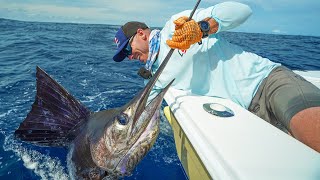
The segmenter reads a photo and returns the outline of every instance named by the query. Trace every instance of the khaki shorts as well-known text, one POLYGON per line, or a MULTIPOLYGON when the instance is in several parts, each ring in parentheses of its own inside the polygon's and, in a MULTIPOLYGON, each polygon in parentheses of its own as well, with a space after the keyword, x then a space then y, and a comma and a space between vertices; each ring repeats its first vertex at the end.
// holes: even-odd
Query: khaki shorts
POLYGON ((271 71, 267 78, 263 80, 248 109, 250 111, 266 121, 285 131, 290 131, 290 120, 294 115, 302 110, 306 109, 310 107, 320 106, 320 90, 316 86, 309 82, 299 75, 296 74, 287 68, 283 66, 279 66, 271 71))

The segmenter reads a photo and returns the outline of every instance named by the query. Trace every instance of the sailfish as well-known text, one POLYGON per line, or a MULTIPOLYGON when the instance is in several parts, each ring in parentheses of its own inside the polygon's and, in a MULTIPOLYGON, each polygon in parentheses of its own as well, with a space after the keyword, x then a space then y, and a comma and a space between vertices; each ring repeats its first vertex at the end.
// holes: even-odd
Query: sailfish
POLYGON ((160 109, 163 98, 168 89, 174 80, 173 80, 153 99, 148 103, 147 99, 151 91, 162 71, 164 67, 160 67, 144 88, 137 93, 131 101, 120 107, 104 110, 97 112, 92 112, 79 101, 75 99, 72 95, 42 69, 37 66, 36 70, 37 88, 35 100, 29 113, 14 133, 16 138, 40 146, 48 146, 69 147, 68 156, 72 159, 68 163, 69 174, 76 179, 115 179, 132 174, 133 170, 141 160, 148 153, 155 141, 159 133, 160 109))

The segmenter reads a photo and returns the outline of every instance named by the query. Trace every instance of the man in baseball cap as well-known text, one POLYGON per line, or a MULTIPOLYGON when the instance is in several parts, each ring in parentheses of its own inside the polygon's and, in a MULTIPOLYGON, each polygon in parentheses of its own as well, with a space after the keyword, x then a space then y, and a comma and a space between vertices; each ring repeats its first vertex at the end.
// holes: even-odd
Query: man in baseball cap
POLYGON ((132 52, 131 47, 129 43, 130 39, 132 39, 136 34, 138 29, 146 29, 150 28, 144 23, 135 21, 130 21, 132 22, 128 22, 121 27, 118 31, 115 36, 114 42, 115 42, 117 46, 117 50, 113 58, 114 61, 119 62, 120 62, 126 58, 126 57, 130 56, 132 52))

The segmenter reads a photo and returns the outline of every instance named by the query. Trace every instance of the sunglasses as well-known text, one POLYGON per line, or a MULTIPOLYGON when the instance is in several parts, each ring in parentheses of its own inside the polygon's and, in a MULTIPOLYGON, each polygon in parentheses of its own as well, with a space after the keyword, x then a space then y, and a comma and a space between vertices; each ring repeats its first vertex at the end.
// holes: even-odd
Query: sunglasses
POLYGON ((128 43, 124 49, 122 50, 125 55, 128 56, 132 55, 132 49, 131 44, 135 35, 135 33, 130 39, 128 43))

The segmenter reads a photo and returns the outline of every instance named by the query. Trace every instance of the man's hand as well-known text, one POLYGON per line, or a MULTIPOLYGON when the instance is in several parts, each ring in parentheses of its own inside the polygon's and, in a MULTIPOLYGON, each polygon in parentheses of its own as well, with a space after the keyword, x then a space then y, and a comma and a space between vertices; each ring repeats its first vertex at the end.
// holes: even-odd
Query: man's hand
POLYGON ((167 40, 166 42, 170 48, 177 49, 185 50, 189 48, 193 44, 201 41, 202 35, 202 33, 198 23, 193 20, 188 21, 188 17, 184 16, 183 16, 174 21, 175 27, 175 31, 172 37, 172 40, 167 40))

